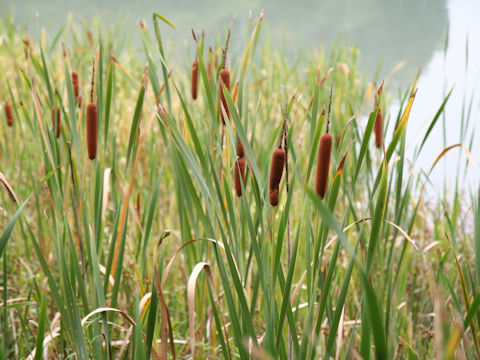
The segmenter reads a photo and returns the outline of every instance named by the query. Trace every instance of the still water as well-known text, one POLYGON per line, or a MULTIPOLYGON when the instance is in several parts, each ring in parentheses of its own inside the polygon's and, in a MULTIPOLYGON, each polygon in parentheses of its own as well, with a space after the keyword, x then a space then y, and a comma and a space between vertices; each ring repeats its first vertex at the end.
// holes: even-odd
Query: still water
MULTIPOLYGON (((292 53, 297 49, 327 48, 335 42, 357 46, 361 52, 361 67, 372 76, 382 58, 382 76, 386 75, 399 63, 405 59, 405 64, 392 80, 391 87, 395 94, 398 87, 405 89, 413 80, 420 67, 422 72, 408 127, 407 144, 409 157, 413 158, 414 147, 420 143, 445 94, 455 83, 455 89, 446 107, 445 125, 447 130, 444 139, 441 119, 430 137, 417 161, 412 166, 417 174, 422 168, 427 171, 444 148, 460 142, 459 125, 462 115, 470 106, 470 129, 463 141, 469 148, 474 126, 480 119, 480 100, 477 87, 480 74, 480 0, 307 0, 303 1, 271 0, 220 1, 214 0, 149 0, 145 1, 113 0, 0 0, 0 13, 14 13, 18 26, 27 27, 31 31, 38 28, 37 23, 53 35, 59 29, 69 13, 79 22, 100 13, 105 22, 112 24, 119 20, 125 23, 127 35, 131 34, 134 41, 138 33, 135 26, 138 19, 145 19, 149 22, 153 11, 160 12, 176 24, 177 30, 165 30, 165 36, 180 47, 191 42, 190 26, 194 24, 197 30, 206 29, 207 39, 212 40, 217 32, 223 31, 233 19, 233 35, 242 34, 249 11, 256 17, 263 8, 265 12, 264 23, 269 35, 277 45, 292 53), (445 50, 445 40, 448 33, 448 46, 445 50)), ((430 193, 454 186, 457 176, 456 171, 460 148, 455 148, 437 166, 431 175, 432 185, 430 193)), ((474 166, 469 167, 466 176, 458 176, 461 185, 468 189, 478 189, 480 174, 480 140, 473 139, 471 151, 474 166)), ((398 103, 393 102, 392 115, 398 110, 398 103)), ((466 158, 463 153, 460 158, 464 163, 466 158)))

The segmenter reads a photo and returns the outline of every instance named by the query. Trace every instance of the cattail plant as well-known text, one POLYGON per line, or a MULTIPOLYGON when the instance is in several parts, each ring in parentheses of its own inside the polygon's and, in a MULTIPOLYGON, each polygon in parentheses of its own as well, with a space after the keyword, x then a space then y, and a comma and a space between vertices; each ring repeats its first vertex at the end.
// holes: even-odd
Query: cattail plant
MULTIPOLYGON (((192 99, 195 100, 197 99, 198 79, 198 68, 199 64, 198 57, 198 51, 195 59, 192 64, 192 90, 191 88, 192 95, 192 99)), ((193 28, 192 26, 192 35, 196 44, 198 49, 199 43, 198 45, 198 40, 193 28)))
MULTIPOLYGON (((228 69, 222 69, 220 72, 219 77, 220 87, 219 85, 220 92, 219 92, 221 104, 228 118, 230 117, 229 109, 224 96, 223 89, 225 86, 229 91, 230 89, 230 73, 228 69)), ((224 114, 222 110, 223 109, 219 109, 221 110, 220 115, 221 115, 222 123, 225 124, 224 114)))
POLYGON ((7 101, 5 101, 4 106, 6 118, 7 124, 10 127, 14 126, 13 125, 13 115, 12 108, 9 102, 7 101))
POLYGON ((242 196, 242 187, 240 182, 244 183, 245 185, 245 161, 244 159, 245 153, 243 145, 241 141, 238 137, 238 134, 237 136, 237 148, 236 146, 237 159, 235 162, 235 187, 236 193, 238 197, 242 196))
POLYGON ((98 125, 97 112, 97 106, 95 102, 91 101, 87 106, 86 111, 86 133, 87 141, 88 157, 92 160, 96 158, 97 146, 97 129, 98 125))
MULTIPOLYGON (((279 185, 281 181, 283 174, 283 170, 286 165, 287 153, 287 135, 286 124, 288 104, 286 104, 284 112, 284 118, 282 131, 280 135, 278 146, 273 152, 271 165, 269 187, 269 200, 272 206, 277 206, 279 201, 279 185), (284 149, 282 149, 282 143, 285 138, 284 149)), ((288 191, 288 178, 287 180, 287 193, 288 191)), ((288 176, 288 164, 287 166, 287 178, 288 176)))
POLYGON ((223 89, 226 87, 230 92, 230 71, 226 67, 226 60, 229 43, 230 35, 230 27, 228 30, 227 38, 225 46, 223 50, 223 54, 222 69, 219 74, 219 96, 221 105, 220 108, 220 112, 222 123, 225 124, 224 114, 222 110, 222 106, 228 118, 230 117, 229 109, 225 99, 223 89))
POLYGON ((92 160, 96 158, 97 148, 97 138, 98 124, 97 105, 94 101, 94 87, 95 65, 95 60, 94 58, 92 69, 92 85, 90 97, 90 102, 87 106, 86 111, 86 131, 87 143, 88 157, 92 160))
POLYGON ((383 120, 382 111, 380 105, 377 106, 378 110, 376 118, 374 125, 375 139, 375 144, 377 148, 381 148, 383 139, 383 120))
POLYGON ((192 68, 192 99, 195 100, 197 99, 198 78, 198 67, 199 63, 198 59, 196 59, 193 61, 192 68))
POLYGON ((332 136, 329 132, 330 118, 331 105, 332 97, 332 90, 331 88, 327 120, 326 133, 321 136, 320 141, 318 153, 317 165, 316 180, 316 191, 322 200, 325 196, 327 188, 329 172, 331 154, 332 146, 332 136))
POLYGON ((375 140, 375 144, 377 148, 381 148, 383 140, 383 118, 382 111, 379 101, 380 103, 379 98, 382 92, 384 83, 382 82, 375 96, 375 109, 378 109, 374 125, 375 140))
POLYGON ((269 189, 269 199, 272 206, 277 206, 279 199, 279 185, 282 178, 284 168, 286 159, 286 151, 279 146, 279 147, 274 150, 272 157, 270 176, 269 189))
POLYGON ((245 185, 245 160, 242 158, 238 158, 235 162, 235 185, 236 195, 239 197, 243 196, 242 195, 242 184, 245 185))
POLYGON ((245 156, 245 152, 243 144, 239 138, 237 136, 237 145, 236 149, 237 155, 239 158, 243 158, 245 156))
POLYGON ((56 138, 58 138, 60 137, 61 129, 61 111, 60 106, 56 106, 58 107, 56 109, 54 105, 51 110, 52 126, 53 131, 56 131, 56 138))
POLYGON ((76 71, 72 71, 71 76, 72 83, 74 94, 75 100, 76 98, 78 102, 79 92, 79 85, 78 74, 76 71))

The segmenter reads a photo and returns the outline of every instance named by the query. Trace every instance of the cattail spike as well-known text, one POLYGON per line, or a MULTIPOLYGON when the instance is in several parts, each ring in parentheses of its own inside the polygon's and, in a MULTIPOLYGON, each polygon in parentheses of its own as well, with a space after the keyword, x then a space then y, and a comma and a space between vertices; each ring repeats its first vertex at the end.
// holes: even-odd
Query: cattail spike
POLYGON ((245 156, 245 152, 243 144, 237 135, 237 147, 236 149, 237 155, 239 158, 243 158, 245 156))
POLYGON ((333 87, 331 87, 330 90, 329 104, 328 109, 327 122, 326 129, 326 133, 329 133, 330 121, 330 117, 331 109, 332 99, 333 87))
POLYGON ((199 63, 198 59, 195 59, 192 65, 192 98, 193 100, 197 99, 198 79, 198 67, 199 63))
POLYGON ((13 126, 13 113, 12 108, 9 102, 7 101, 5 101, 4 106, 7 123, 8 126, 11 127, 13 126))
POLYGON ((198 44, 197 34, 196 36, 193 26, 191 26, 191 30, 194 41, 198 44))
POLYGON ((374 124, 375 140, 375 144, 377 148, 381 148, 383 139, 383 120, 382 111, 380 106, 378 106, 378 111, 376 117, 376 119, 374 124))
POLYGON ((245 184, 245 160, 242 158, 238 158, 235 163, 235 185, 236 195, 239 197, 243 196, 242 195, 242 182, 244 186, 245 184))
POLYGON ((286 159, 286 151, 280 148, 276 148, 273 153, 272 158, 271 169, 270 173, 269 194, 269 199, 272 206, 277 206, 279 199, 279 185, 282 178, 284 168, 286 159))
POLYGON ((316 191, 319 196, 323 199, 325 197, 328 181, 329 170, 331 153, 332 145, 332 134, 326 133, 321 136, 320 141, 318 153, 317 167, 316 180, 316 191))
POLYGON ((231 22, 228 29, 227 33, 227 37, 225 45, 223 49, 222 48, 223 54, 222 65, 222 69, 225 69, 226 67, 227 54, 229 46, 231 31, 232 22, 231 22))
POLYGON ((95 75, 95 56, 93 57, 92 66, 92 72, 91 85, 90 100, 91 104, 94 100, 94 93, 95 75))
POLYGON ((76 71, 72 71, 71 75, 72 83, 75 98, 78 102, 79 93, 79 89, 78 74, 76 71))
POLYGON ((53 131, 56 131, 56 138, 58 138, 60 137, 61 129, 61 111, 60 106, 57 106, 57 108, 53 107, 52 108, 51 110, 52 126, 53 131))
POLYGON ((224 113, 223 115, 222 107, 223 105, 223 107, 228 119, 230 116, 230 114, 228 106, 226 100, 224 96, 223 89, 225 86, 230 92, 230 74, 229 70, 223 68, 220 72, 219 77, 220 88, 219 86, 220 94, 219 92, 221 104, 220 111, 220 112, 222 123, 225 124, 224 113))
POLYGON ((97 130, 98 126, 97 111, 97 106, 95 102, 91 102, 87 105, 86 114, 86 133, 87 141, 88 157, 92 160, 96 158, 97 146, 97 130))

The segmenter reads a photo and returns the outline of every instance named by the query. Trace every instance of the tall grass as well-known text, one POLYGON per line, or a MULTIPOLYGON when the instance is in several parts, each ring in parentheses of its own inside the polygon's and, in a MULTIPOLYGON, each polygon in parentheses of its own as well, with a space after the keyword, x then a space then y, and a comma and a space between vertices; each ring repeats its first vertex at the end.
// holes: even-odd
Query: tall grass
MULTIPOLYGON (((479 342, 480 198, 455 190, 453 206, 444 197, 428 204, 423 197, 433 167, 459 145, 440 149, 432 159, 432 169, 412 177, 405 151, 409 113, 415 110, 416 78, 409 89, 403 89, 399 113, 388 112, 392 96, 387 82, 376 100, 374 83, 357 70, 359 53, 353 48, 333 48, 328 52, 298 52, 296 59, 289 59, 269 41, 259 42, 264 15, 248 22, 245 34, 232 34, 228 65, 230 84, 219 84, 224 65, 214 60, 223 56, 221 42, 207 45, 203 36, 197 43, 198 73, 197 99, 193 102, 191 58, 177 59, 165 48, 164 35, 174 23, 154 12, 151 23, 140 23, 141 53, 117 35, 117 27, 108 32, 96 21, 81 26, 68 21, 54 37, 29 37, 28 53, 8 16, 0 21, 3 42, 0 69, 5 78, 0 97, 11 104, 15 121, 12 127, 1 121, 0 136, 1 181, 6 190, 0 192, 2 210, 0 248, 2 259, 1 358, 7 358, 158 359, 191 357, 200 358, 375 358, 479 357, 479 342), (314 190, 318 148, 326 127, 331 135, 326 194, 321 199, 314 190), (278 207, 269 204, 271 155, 284 133, 286 173, 278 175, 278 207), (385 132, 379 150, 371 136, 379 135, 377 104, 381 104, 385 130, 394 122, 393 133, 385 132), (58 106, 63 117, 60 138, 51 126, 51 109, 58 106), (240 179, 237 155, 244 161, 245 179, 240 179), (324 114, 333 87, 330 116, 324 114), (90 126, 94 105, 97 122, 90 126)), ((416 153, 417 157, 443 110, 450 94, 440 106, 416 153)))

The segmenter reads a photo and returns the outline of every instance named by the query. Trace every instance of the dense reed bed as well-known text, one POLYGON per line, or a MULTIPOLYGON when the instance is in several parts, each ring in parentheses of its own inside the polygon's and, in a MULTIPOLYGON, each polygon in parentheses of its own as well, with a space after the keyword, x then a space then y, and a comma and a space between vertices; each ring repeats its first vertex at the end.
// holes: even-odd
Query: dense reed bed
MULTIPOLYGON (((7 16, 0 20, 0 69, 4 85, 0 91, 5 117, 0 126, 0 244, 2 292, 0 358, 99 359, 249 358, 264 359, 475 358, 479 356, 480 298, 480 196, 460 187, 425 201, 431 170, 454 151, 460 156, 462 166, 467 166, 470 132, 462 131, 458 143, 431 155, 432 167, 417 175, 410 168, 442 115, 449 96, 437 107, 420 144, 411 144, 406 135, 410 112, 415 111, 416 78, 408 89, 391 89, 387 78, 381 91, 374 86, 383 79, 367 79, 358 69, 358 50, 336 47, 326 51, 299 51, 292 60, 261 35, 263 16, 247 20, 246 33, 218 34, 219 43, 207 44, 201 35, 181 56, 166 47, 173 22, 155 13, 151 19, 140 23, 141 52, 122 35, 123 26, 105 30, 99 20, 79 25, 68 21, 54 37, 21 33, 7 16), (400 104, 398 113, 390 112, 392 99, 400 104), (413 159, 406 156, 406 146, 415 148, 413 159)), ((468 116, 460 124, 470 130, 468 116)))

